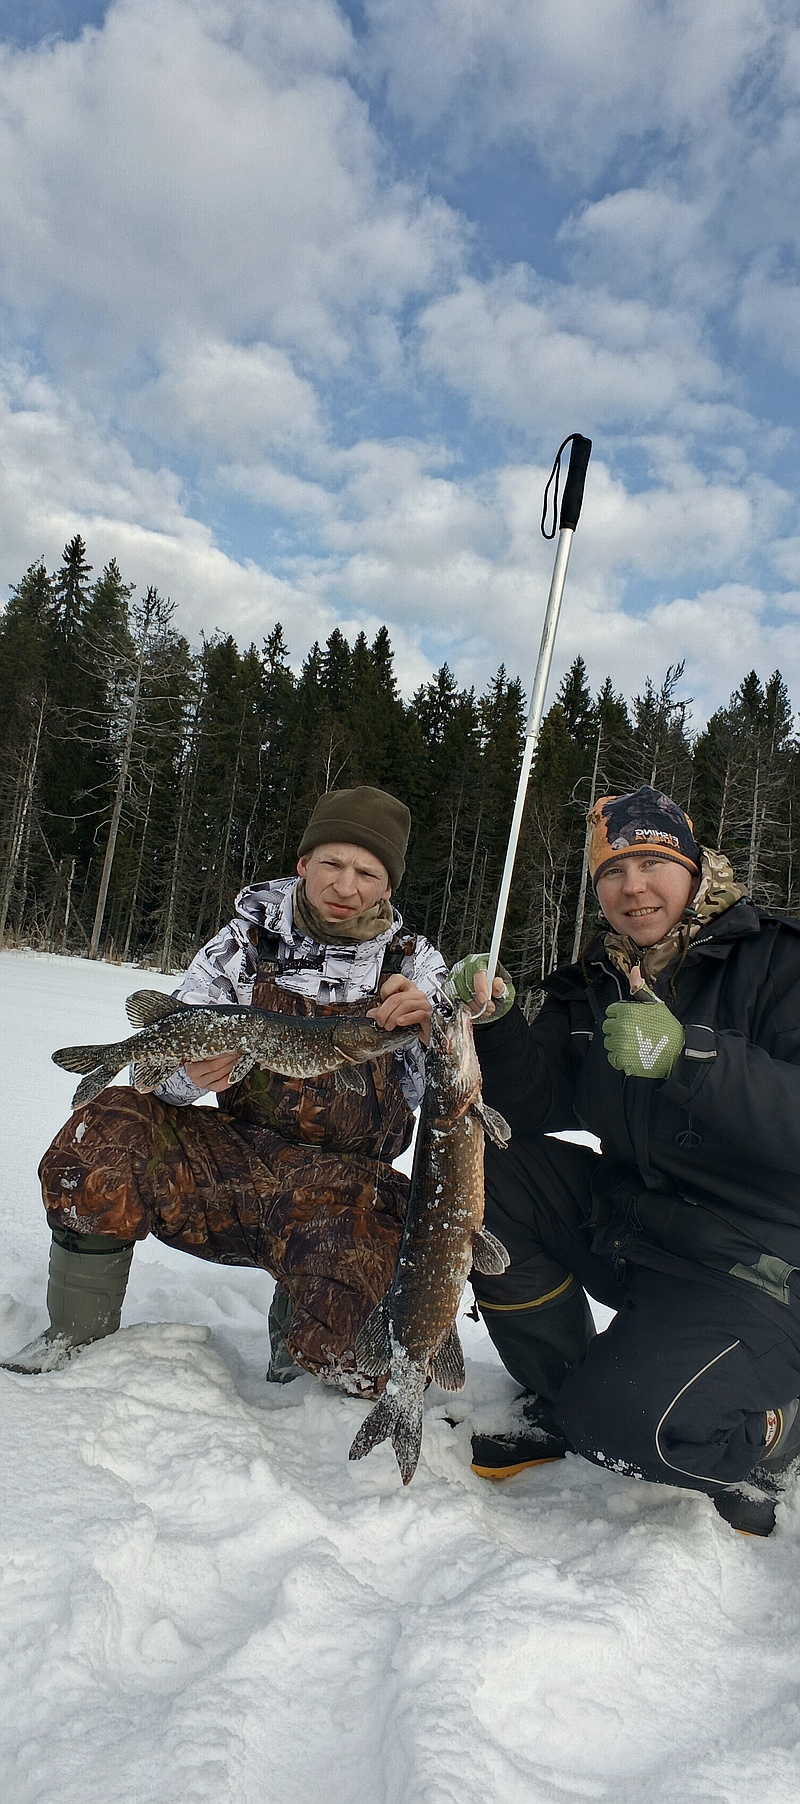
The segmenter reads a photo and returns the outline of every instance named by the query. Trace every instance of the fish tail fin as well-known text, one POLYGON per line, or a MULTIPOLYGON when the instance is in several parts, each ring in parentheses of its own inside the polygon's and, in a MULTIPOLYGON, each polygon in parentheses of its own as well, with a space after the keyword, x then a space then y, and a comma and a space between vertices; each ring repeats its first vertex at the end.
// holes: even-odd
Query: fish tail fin
MULTIPOLYGON (((65 1070, 82 1075, 94 1072, 99 1066, 110 1062, 119 1048, 114 1044, 105 1043, 101 1045, 87 1045, 62 1048, 51 1053, 52 1061, 65 1070)), ((114 1068, 119 1069, 125 1058, 120 1058, 120 1063, 114 1068)))
POLYGON ((422 1438, 422 1400, 420 1395, 413 1405, 399 1406, 391 1437, 403 1484, 408 1485, 414 1475, 419 1458, 422 1438))
POLYGON ((348 1458, 352 1461, 363 1458, 376 1446, 388 1438, 392 1434, 397 1410, 397 1399, 384 1393, 377 1404, 363 1421, 351 1445, 348 1458))
POLYGON ((113 1079, 120 1068, 119 1064, 106 1062, 98 1066, 83 1078, 72 1099, 72 1108, 76 1109, 90 1103, 113 1079))
POLYGON ((415 1388, 413 1394, 401 1396, 398 1392, 384 1394, 362 1424, 350 1448, 349 1459, 355 1460, 363 1457, 384 1440, 391 1439, 404 1486, 413 1478, 419 1458, 422 1436, 422 1391, 415 1388))

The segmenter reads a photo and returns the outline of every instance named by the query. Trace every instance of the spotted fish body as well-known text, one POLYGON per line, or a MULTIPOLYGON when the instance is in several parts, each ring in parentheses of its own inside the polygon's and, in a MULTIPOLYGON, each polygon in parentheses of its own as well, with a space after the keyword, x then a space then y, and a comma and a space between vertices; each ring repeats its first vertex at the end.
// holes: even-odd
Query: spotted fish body
POLYGON ((360 1429, 350 1449, 350 1459, 359 1459, 390 1436, 405 1485, 413 1478, 421 1447, 423 1393, 430 1378, 446 1389, 461 1389, 465 1380, 464 1358, 454 1320, 470 1268, 496 1273, 506 1268, 509 1256, 499 1242, 483 1228, 484 1198, 483 1161, 484 1129, 497 1144, 505 1145, 511 1132, 502 1117, 482 1104, 480 1075, 468 1009, 458 1006, 448 1020, 434 1012, 426 1085, 416 1147, 409 1206, 395 1274, 388 1292, 357 1337, 355 1350, 359 1368, 368 1375, 390 1374, 385 1392, 360 1429))
POLYGON ((64 1069, 86 1075, 73 1096, 73 1108, 92 1101, 124 1066, 131 1064, 133 1088, 143 1093, 157 1087, 187 1063, 239 1051, 229 1082, 240 1082, 256 1064, 286 1076, 309 1078, 333 1071, 341 1086, 364 1092, 364 1079, 357 1065, 386 1055, 417 1041, 415 1028, 387 1032, 367 1018, 338 1015, 323 1017, 291 1016, 251 1007, 188 1005, 161 992, 139 991, 126 1000, 128 1019, 138 1031, 118 1043, 64 1048, 52 1053, 53 1061, 64 1069))

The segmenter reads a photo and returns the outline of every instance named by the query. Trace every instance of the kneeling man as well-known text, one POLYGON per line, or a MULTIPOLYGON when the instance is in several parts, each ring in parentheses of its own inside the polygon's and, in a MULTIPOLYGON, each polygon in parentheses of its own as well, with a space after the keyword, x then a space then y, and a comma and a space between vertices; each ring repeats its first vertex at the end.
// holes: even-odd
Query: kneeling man
POLYGON ((218 1263, 262 1267, 279 1280, 270 1320, 273 1379, 295 1376, 296 1364, 348 1388, 368 1391, 372 1385, 358 1376, 353 1350, 358 1331, 388 1287, 395 1269, 409 1182, 391 1163, 411 1142, 413 1113, 421 1098, 433 997, 447 974, 444 960, 428 941, 407 931, 390 895, 402 877, 411 816, 403 803, 379 789, 363 786, 322 796, 301 839, 296 876, 266 880, 239 893, 234 918, 196 956, 175 995, 189 1004, 250 1005, 290 1014, 367 1014, 386 1030, 417 1026, 420 1041, 363 1066, 365 1093, 338 1089, 333 1073, 304 1080, 257 1069, 231 1087, 237 1053, 189 1064, 151 1094, 115 1086, 72 1114, 39 1166, 44 1202, 53 1235, 48 1296, 50 1327, 9 1363, 23 1372, 55 1369, 77 1348, 117 1330, 135 1243, 151 1233, 168 1245, 218 1263), (185 1106, 215 1091, 218 1109, 185 1106))

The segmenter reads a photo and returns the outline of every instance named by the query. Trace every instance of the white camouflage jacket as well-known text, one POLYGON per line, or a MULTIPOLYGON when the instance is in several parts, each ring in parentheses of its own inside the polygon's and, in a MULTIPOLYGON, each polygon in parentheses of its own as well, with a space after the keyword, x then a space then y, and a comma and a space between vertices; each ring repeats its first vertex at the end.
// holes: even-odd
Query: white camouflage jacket
MULTIPOLYGON (((195 956, 175 994, 180 1000, 196 1005, 251 1003, 258 956, 251 935, 253 927, 278 934, 279 942, 275 980, 279 986, 315 999, 320 1005, 353 1002, 375 995, 386 948, 402 933, 402 915, 394 908, 392 925, 373 940, 358 944, 321 944, 301 932, 294 923, 292 900, 298 877, 277 879, 245 888, 235 899, 236 916, 195 956)), ((401 972, 432 998, 447 976, 447 965, 438 950, 421 936, 414 936, 412 948, 402 959, 401 972)), ((399 1063, 402 1088, 411 1109, 418 1107, 424 1087, 424 1050, 420 1044, 394 1054, 399 1063)), ((188 1105, 203 1093, 182 1070, 158 1087, 156 1094, 171 1104, 188 1105)))

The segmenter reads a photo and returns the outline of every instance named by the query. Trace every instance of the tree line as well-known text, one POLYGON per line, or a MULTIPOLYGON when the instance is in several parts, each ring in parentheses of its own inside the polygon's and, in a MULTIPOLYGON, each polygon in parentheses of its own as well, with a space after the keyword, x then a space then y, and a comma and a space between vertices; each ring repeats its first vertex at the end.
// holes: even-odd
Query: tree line
MULTIPOLYGON (((174 625, 172 605, 151 586, 139 598, 114 559, 96 577, 77 534, 53 573, 37 561, 14 587, 0 621, 0 942, 180 968, 231 913, 236 891, 256 878, 292 872, 301 831, 318 796, 330 788, 370 782, 404 797, 414 816, 406 875, 397 899, 409 924, 439 942, 449 960, 489 942, 524 741, 526 709, 522 685, 501 666, 482 694, 459 687, 447 663, 406 702, 398 691, 388 630, 349 643, 338 630, 309 650, 298 676, 291 669, 281 624, 241 652, 231 635, 216 635, 193 650, 174 625)), ((581 657, 575 659, 545 719, 532 773, 504 942, 503 961, 530 998, 556 964, 575 955, 597 919, 585 870, 585 813, 596 796, 650 783, 669 792, 693 816, 697 838, 726 852, 756 901, 790 914, 800 907, 797 833, 800 755, 787 688, 778 671, 764 681, 752 670, 699 734, 693 734, 680 661, 627 702, 608 678, 593 695, 581 657)))

